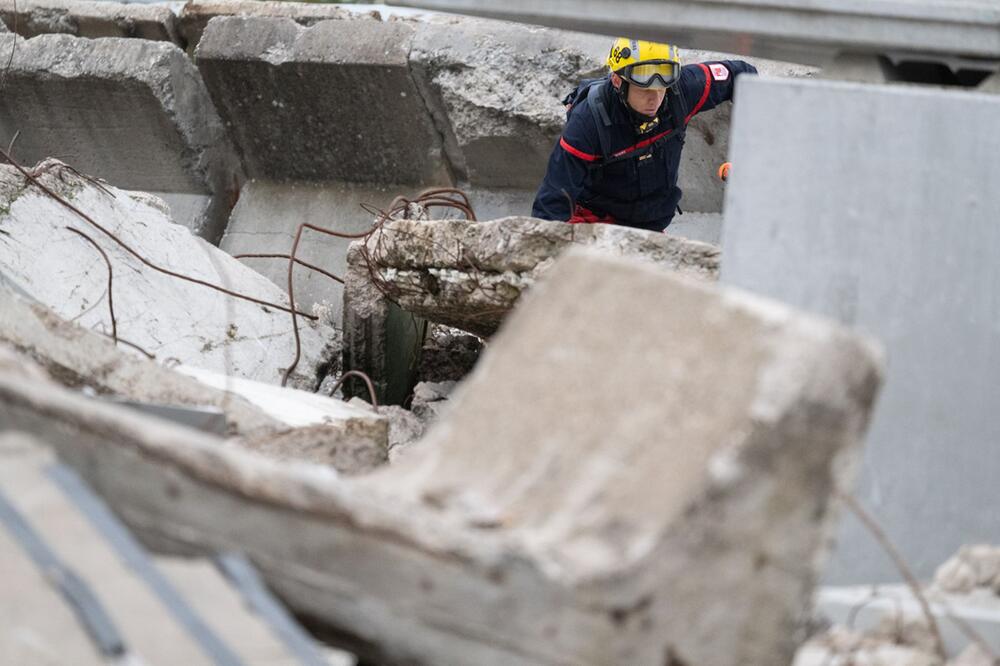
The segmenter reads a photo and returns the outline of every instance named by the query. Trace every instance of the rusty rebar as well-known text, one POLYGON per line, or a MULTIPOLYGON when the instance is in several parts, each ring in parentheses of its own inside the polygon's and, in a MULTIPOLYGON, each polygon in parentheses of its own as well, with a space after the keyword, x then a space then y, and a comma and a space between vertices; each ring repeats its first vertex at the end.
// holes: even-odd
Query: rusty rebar
POLYGON ((908 565, 883 529, 878 524, 874 517, 869 514, 853 496, 839 490, 835 488, 835 494, 865 526, 878 542, 891 559, 920 605, 935 643, 935 648, 940 657, 946 660, 947 656, 942 636, 938 625, 933 615, 929 604, 920 587, 919 582, 908 565))
POLYGON ((46 186, 20 165, 7 153, 0 149, 0 156, 17 169, 22 175, 46 194, 103 233, 146 266, 160 273, 185 281, 200 285, 227 295, 263 306, 300 315, 315 322, 319 317, 302 312, 294 312, 294 306, 289 307, 236 292, 212 283, 167 269, 151 262, 110 231, 46 186))
POLYGON ((373 409, 377 412, 379 407, 373 383, 366 373, 358 370, 349 370, 344 372, 329 392, 329 396, 333 397, 336 392, 349 377, 356 377, 362 379, 366 386, 370 396, 373 409))
POLYGON ((118 339, 117 332, 117 324, 114 310, 113 297, 113 272, 111 263, 105 251, 87 234, 77 229, 67 226, 65 228, 72 232, 77 234, 93 246, 100 254, 104 261, 107 268, 108 283, 107 290, 109 311, 111 322, 111 337, 117 343, 118 339))
POLYGON ((127 340, 119 337, 116 342, 130 347, 140 352, 152 360, 156 359, 155 355, 149 352, 137 344, 127 340))
MULTIPOLYGON (((345 280, 338 276, 319 267, 296 258, 294 258, 295 263, 326 276, 335 281, 343 284, 345 280)), ((269 258, 292 259, 291 255, 287 254, 263 253, 261 254, 243 254, 233 255, 234 259, 253 258, 269 258)))
POLYGON ((350 233, 340 232, 307 223, 301 223, 297 229, 291 250, 288 256, 287 283, 287 294, 291 308, 293 334, 295 345, 295 354, 291 363, 285 371, 282 378, 281 386, 285 386, 298 364, 301 357, 301 342, 297 319, 295 303, 293 275, 294 267, 298 260, 296 255, 303 232, 308 229, 336 237, 348 239, 357 239, 366 238, 372 230, 360 233, 350 233))

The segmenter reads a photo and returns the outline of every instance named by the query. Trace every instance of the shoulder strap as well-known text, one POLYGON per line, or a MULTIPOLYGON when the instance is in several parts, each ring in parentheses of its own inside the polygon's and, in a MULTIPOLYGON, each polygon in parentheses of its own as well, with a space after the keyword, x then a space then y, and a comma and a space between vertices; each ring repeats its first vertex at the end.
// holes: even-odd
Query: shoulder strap
POLYGON ((675 123, 675 132, 683 132, 686 128, 684 121, 687 115, 686 111, 687 107, 683 94, 678 85, 674 85, 669 88, 667 93, 668 97, 668 104, 670 111, 675 123))
POLYGON ((604 81, 600 81, 591 85, 588 90, 587 99, 589 107, 597 128, 603 159, 607 161, 611 153, 610 146, 610 130, 611 122, 608 111, 603 101, 603 92, 606 86, 604 81))

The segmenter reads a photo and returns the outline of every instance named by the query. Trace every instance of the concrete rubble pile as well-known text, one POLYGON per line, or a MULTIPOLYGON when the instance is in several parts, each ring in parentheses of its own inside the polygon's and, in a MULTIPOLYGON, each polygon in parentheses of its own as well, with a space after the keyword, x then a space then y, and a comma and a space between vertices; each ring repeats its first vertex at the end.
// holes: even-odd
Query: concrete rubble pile
POLYGON ((110 400, 125 401, 135 406, 180 406, 218 410, 224 423, 222 430, 230 443, 277 459, 304 460, 326 464, 344 473, 362 473, 386 462, 388 451, 388 422, 369 410, 310 393, 235 379, 189 366, 170 368, 115 347, 112 340, 61 319, 50 310, 0 286, 0 350, 9 349, 0 359, 7 370, 29 377, 43 377, 77 390, 84 390, 110 400), (25 365, 26 359, 31 359, 37 366, 25 365))
POLYGON ((150 556, 72 470, 59 463, 41 441, 22 434, 0 434, 0 527, 20 526, 15 530, 0 532, 0 557, 5 577, 5 592, 0 602, 6 640, 0 642, 0 662, 7 664, 73 664, 77 666, 98 666, 114 663, 188 664, 235 663, 261 666, 278 663, 335 666, 355 666, 353 657, 344 653, 326 656, 264 588, 250 564, 238 554, 226 553, 212 561, 150 556), (62 595, 85 603, 72 608, 62 595), (103 640, 93 641, 86 629, 94 630, 103 640), (40 558, 47 562, 44 572, 36 564, 40 558), (89 619, 90 624, 80 623, 79 616, 89 619))
POLYGON ((475 223, 459 220, 389 220, 367 239, 353 244, 349 250, 344 303, 344 367, 359 369, 370 376, 381 394, 394 393, 390 385, 407 384, 389 350, 412 347, 416 327, 399 325, 394 303, 407 312, 484 337, 492 335, 524 291, 546 272, 561 252, 578 245, 661 265, 698 280, 715 280, 719 265, 719 248, 709 244, 612 225, 574 225, 522 217, 475 223))
POLYGON ((24 41, 12 35, 0 36, 0 52, 14 56, 9 70, 5 68, 4 93, 0 98, 0 138, 5 146, 12 143, 15 159, 29 165, 54 156, 67 155, 75 168, 124 189, 158 194, 169 204, 171 218, 212 242, 220 238, 243 176, 226 131, 213 108, 196 68, 178 46, 168 42, 120 38, 87 39, 61 34, 44 34, 24 41))
POLYGON ((820 588, 816 611, 824 623, 833 625, 809 639, 798 652, 794 666, 865 664, 893 666, 994 666, 1000 659, 1000 554, 1000 547, 985 545, 966 546, 939 567, 932 581, 919 590, 926 600, 935 625, 932 629, 925 612, 911 589, 903 585, 890 585, 820 588), (942 653, 938 646, 938 634, 941 640, 942 653))
MULTIPOLYGON (((296 354, 289 313, 277 308, 289 306, 287 296, 275 285, 170 220, 161 200, 98 184, 70 170, 60 163, 52 160, 37 166, 39 187, 11 166, 0 166, 0 265, 7 278, 64 318, 76 320, 82 326, 113 333, 107 298, 114 300, 118 336, 161 359, 167 358, 233 376, 277 384, 296 354), (261 301, 251 302, 157 271, 138 258, 167 270, 210 283, 261 301), (106 252, 114 279, 109 296, 108 269, 101 254, 76 232, 84 233, 106 252), (103 227, 106 234, 43 190, 44 186, 103 227)), ((318 369, 339 353, 333 328, 323 323, 300 318, 301 358, 294 383, 312 389, 319 383, 318 369)))
POLYGON ((165 6, 81 0, 1 0, 0 5, 0 22, 11 31, 28 38, 44 34, 64 34, 88 38, 119 37, 171 42, 180 46, 184 44, 177 15, 165 6))
POLYGON ((0 407, 6 426, 38 432, 106 498, 145 542, 165 551, 193 553, 237 546, 259 567, 271 588, 296 610, 368 651, 362 655, 394 663, 533 664, 788 664, 795 647, 794 628, 805 607, 833 516, 830 493, 855 455, 880 381, 880 357, 868 341, 835 326, 741 292, 696 285, 652 266, 589 254, 573 254, 554 267, 516 310, 458 394, 451 416, 393 466, 356 479, 336 478, 318 467, 280 465, 219 444, 218 439, 0 371, 0 407), (711 360, 717 350, 726 349, 727 364, 711 360))

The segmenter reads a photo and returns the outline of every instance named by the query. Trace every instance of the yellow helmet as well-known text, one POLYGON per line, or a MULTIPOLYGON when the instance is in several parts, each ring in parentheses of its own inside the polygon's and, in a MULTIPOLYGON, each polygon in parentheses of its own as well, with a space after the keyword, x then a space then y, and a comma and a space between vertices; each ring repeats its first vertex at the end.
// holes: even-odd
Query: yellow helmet
POLYGON ((680 78, 681 64, 678 48, 669 44, 618 38, 612 45, 607 62, 609 69, 620 76, 626 81, 641 88, 668 88, 680 78))

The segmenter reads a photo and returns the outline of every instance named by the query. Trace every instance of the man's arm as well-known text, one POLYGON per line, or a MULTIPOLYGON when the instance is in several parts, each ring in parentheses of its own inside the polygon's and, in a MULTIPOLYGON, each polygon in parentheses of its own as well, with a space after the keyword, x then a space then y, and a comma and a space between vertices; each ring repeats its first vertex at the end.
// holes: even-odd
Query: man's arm
POLYGON ((688 109, 686 121, 698 113, 712 109, 724 102, 732 100, 735 80, 740 75, 757 73, 756 67, 746 62, 737 60, 707 62, 683 66, 680 84, 683 91, 688 109))
POLYGON ((532 216, 543 219, 569 221, 578 197, 585 187, 589 173, 589 166, 600 158, 593 146, 593 140, 589 135, 587 124, 591 116, 578 107, 571 115, 563 134, 550 155, 546 174, 540 186, 532 207, 532 216))

